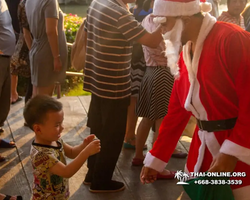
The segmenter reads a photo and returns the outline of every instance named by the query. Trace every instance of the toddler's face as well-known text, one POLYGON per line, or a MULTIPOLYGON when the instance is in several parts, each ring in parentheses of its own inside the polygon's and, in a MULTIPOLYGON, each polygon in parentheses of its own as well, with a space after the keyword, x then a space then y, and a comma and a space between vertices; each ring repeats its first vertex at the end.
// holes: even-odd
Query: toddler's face
POLYGON ((51 111, 46 114, 46 118, 44 122, 40 126, 41 133, 39 135, 42 139, 47 141, 50 142, 57 141, 61 136, 61 134, 64 128, 62 124, 64 119, 64 115, 63 111, 55 112, 51 111))

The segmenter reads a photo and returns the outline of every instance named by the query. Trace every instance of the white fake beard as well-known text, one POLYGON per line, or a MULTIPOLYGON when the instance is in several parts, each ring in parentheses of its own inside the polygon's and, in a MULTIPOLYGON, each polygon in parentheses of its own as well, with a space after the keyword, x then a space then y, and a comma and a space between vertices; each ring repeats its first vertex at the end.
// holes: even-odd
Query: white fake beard
POLYGON ((178 63, 180 50, 182 44, 181 42, 181 38, 183 27, 183 23, 181 19, 177 19, 175 24, 172 30, 164 34, 163 37, 165 41, 166 50, 165 51, 165 55, 167 58, 168 66, 170 69, 172 75, 176 78, 180 77, 179 76, 179 67, 178 63))

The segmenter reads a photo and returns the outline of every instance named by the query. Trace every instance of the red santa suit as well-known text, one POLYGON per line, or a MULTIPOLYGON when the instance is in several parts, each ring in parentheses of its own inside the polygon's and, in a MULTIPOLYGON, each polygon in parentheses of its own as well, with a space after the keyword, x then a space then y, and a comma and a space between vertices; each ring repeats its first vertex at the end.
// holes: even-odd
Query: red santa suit
POLYGON ((190 148, 185 171, 190 172, 204 172, 208 170, 214 157, 220 152, 237 157, 239 159, 234 172, 246 172, 246 178, 236 177, 231 179, 240 179, 243 181, 242 185, 231 185, 236 200, 250 199, 250 34, 238 27, 224 22, 218 22, 208 14, 205 15, 197 41, 194 54, 192 60, 190 55, 191 47, 191 41, 185 45, 179 61, 180 73, 180 78, 175 81, 169 105, 168 113, 161 124, 159 135, 151 151, 147 153, 146 157, 144 161, 145 166, 161 171, 165 168, 191 115, 193 115, 198 119, 207 121, 214 120, 223 120, 237 117, 236 123, 233 129, 224 131, 212 132, 207 132, 196 127, 190 148))

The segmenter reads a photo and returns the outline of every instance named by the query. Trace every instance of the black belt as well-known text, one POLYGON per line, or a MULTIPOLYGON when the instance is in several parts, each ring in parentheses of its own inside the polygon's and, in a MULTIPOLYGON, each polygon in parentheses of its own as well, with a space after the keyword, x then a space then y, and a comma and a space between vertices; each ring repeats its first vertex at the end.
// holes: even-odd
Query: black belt
POLYGON ((235 125, 237 118, 230 118, 232 119, 220 120, 205 121, 197 119, 197 124, 200 130, 203 130, 209 132, 223 131, 226 130, 233 129, 235 125))
POLYGON ((1 58, 2 57, 10 58, 12 56, 0 54, 1 58))

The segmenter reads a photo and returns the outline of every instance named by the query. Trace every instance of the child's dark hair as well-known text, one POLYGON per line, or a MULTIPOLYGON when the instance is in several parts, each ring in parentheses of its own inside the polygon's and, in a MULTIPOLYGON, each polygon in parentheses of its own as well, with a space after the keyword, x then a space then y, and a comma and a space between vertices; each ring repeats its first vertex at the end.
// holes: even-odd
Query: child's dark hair
POLYGON ((145 12, 149 11, 151 4, 152 0, 145 0, 143 4, 143 10, 147 11, 145 12))
POLYGON ((33 125, 37 123, 43 123, 47 113, 50 111, 58 112, 62 110, 62 105, 60 102, 53 98, 49 96, 43 95, 38 95, 33 98, 29 100, 25 106, 23 114, 25 120, 29 127, 30 128, 33 130, 33 125))

